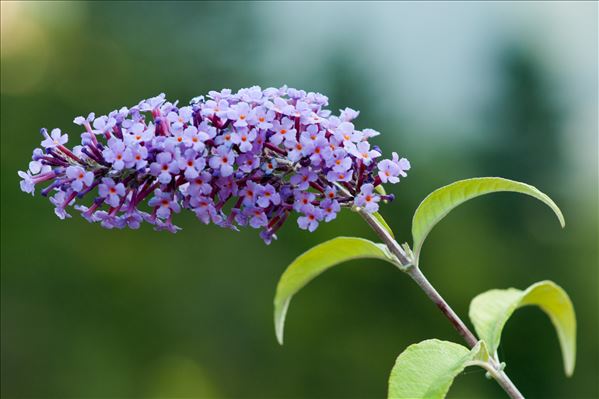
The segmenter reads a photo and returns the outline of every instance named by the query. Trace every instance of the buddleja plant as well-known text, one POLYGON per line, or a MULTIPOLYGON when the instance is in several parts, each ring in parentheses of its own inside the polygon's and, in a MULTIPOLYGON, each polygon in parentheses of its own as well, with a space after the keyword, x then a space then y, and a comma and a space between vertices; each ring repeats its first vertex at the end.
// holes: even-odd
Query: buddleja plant
POLYGON ((409 346, 399 356, 389 378, 389 398, 440 398, 446 395, 455 377, 467 366, 483 367, 513 399, 523 397, 506 374, 497 353, 503 327, 513 312, 521 306, 536 305, 548 314, 557 331, 563 355, 565 372, 569 376, 574 372, 576 325, 573 307, 565 291, 551 281, 539 282, 524 290, 513 289, 493 290, 480 294, 471 303, 469 315, 478 336, 472 332, 422 274, 419 259, 424 240, 435 225, 451 210, 469 199, 495 192, 508 191, 526 194, 544 202, 554 211, 563 227, 564 219, 558 207, 547 195, 526 184, 495 177, 478 178, 460 181, 436 190, 423 201, 415 212, 412 225, 413 243, 400 245, 378 211, 379 204, 391 202, 395 197, 385 192, 382 184, 394 184, 407 175, 411 163, 394 152, 390 159, 382 159, 382 150, 369 142, 380 133, 371 129, 358 130, 352 122, 360 113, 347 107, 336 116, 326 109, 329 100, 324 95, 285 87, 262 89, 256 86, 233 93, 226 89, 193 99, 187 107, 168 102, 163 94, 97 117, 93 113, 73 119, 82 131, 80 144, 68 149, 68 136, 59 129, 41 130, 44 139, 35 150, 27 171, 19 171, 22 191, 33 194, 38 183, 47 183, 40 195, 49 197, 59 218, 70 218, 69 209, 73 208, 90 222, 97 222, 106 228, 138 228, 145 220, 158 230, 179 231, 171 218, 183 208, 192 210, 200 221, 235 230, 244 226, 262 230, 259 235, 269 245, 290 215, 298 214, 297 223, 301 229, 314 231, 321 222, 330 222, 344 208, 357 212, 380 238, 381 243, 353 237, 337 237, 308 250, 289 265, 279 281, 274 302, 276 337, 282 345, 285 317, 292 297, 310 281, 333 266, 352 259, 372 258, 386 261, 411 277, 440 310, 464 339, 467 345, 432 339, 409 346))

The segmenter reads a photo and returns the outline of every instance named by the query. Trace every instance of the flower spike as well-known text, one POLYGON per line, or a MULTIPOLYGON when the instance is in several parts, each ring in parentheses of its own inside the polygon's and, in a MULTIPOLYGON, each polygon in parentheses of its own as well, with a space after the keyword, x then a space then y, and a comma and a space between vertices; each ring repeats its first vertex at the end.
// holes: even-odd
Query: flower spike
POLYGON ((358 206, 369 212, 377 212, 380 200, 389 201, 393 196, 380 196, 374 188, 383 183, 397 183, 410 167, 410 162, 394 153, 391 159, 380 160, 381 150, 367 141, 380 133, 371 129, 357 130, 352 122, 360 113, 348 107, 335 116, 326 107, 329 99, 322 94, 284 87, 263 89, 255 86, 234 93, 227 89, 194 98, 188 106, 177 107, 177 103, 168 102, 164 94, 145 100, 130 108, 124 107, 97 118, 94 113, 75 118, 74 123, 82 128, 81 143, 70 149, 66 147, 69 137, 59 129, 42 130, 41 148, 35 149, 27 171, 19 171, 21 190, 33 194, 37 184, 49 182, 42 191, 56 207, 55 212, 61 219, 70 217, 66 209, 73 206, 89 222, 98 222, 105 228, 139 228, 144 220, 158 229, 174 232, 180 229, 172 223, 173 214, 185 208, 193 211, 200 221, 234 229, 246 225, 263 231, 259 234, 267 244, 276 238, 275 234, 292 213, 298 213, 298 227, 314 232, 320 223, 333 220, 342 207, 358 206), (79 203, 84 197, 91 197, 89 206, 79 203))

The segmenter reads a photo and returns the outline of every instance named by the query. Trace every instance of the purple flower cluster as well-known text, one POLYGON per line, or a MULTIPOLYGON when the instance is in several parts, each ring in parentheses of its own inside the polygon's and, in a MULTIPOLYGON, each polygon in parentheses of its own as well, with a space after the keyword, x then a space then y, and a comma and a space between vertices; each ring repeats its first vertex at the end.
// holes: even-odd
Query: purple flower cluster
POLYGON ((360 113, 347 107, 337 117, 325 108, 329 101, 324 95, 285 87, 262 89, 256 86, 233 93, 229 90, 211 91, 208 96, 194 98, 187 107, 166 101, 164 94, 142 101, 138 105, 113 111, 106 116, 76 117, 74 123, 82 127, 81 144, 70 149, 66 147, 68 136, 59 129, 41 131, 44 139, 35 150, 27 172, 19 171, 22 191, 33 194, 37 183, 50 183, 40 192, 55 204, 55 212, 62 219, 70 217, 66 209, 73 205, 89 222, 99 222, 105 228, 138 228, 144 220, 157 228, 176 232, 179 228, 172 223, 172 216, 183 208, 193 211, 202 222, 235 229, 246 225, 262 229, 261 236, 268 244, 293 211, 299 214, 297 221, 300 228, 314 231, 320 223, 333 220, 342 207, 361 207, 367 212, 377 212, 380 200, 391 200, 394 196, 382 194, 376 187, 384 183, 397 183, 410 167, 409 161, 393 153, 391 159, 380 160, 381 150, 367 141, 380 133, 370 129, 357 130, 352 122, 360 113), (76 203, 88 194, 95 199, 86 205, 76 203))

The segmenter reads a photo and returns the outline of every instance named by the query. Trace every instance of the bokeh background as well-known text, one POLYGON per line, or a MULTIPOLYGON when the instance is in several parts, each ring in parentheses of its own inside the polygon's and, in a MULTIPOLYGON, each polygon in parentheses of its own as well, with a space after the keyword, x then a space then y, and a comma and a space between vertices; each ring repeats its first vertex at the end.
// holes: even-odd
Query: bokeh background
MULTIPOLYGON (((60 127, 76 136, 72 117, 94 111, 99 115, 162 92, 184 102, 211 89, 287 85, 328 94, 333 109, 349 106, 362 111, 357 124, 384 132, 377 140, 387 154, 395 150, 412 161, 411 175, 392 189, 398 200, 381 210, 402 240, 409 240, 411 215, 422 198, 435 188, 461 178, 494 175, 521 180, 537 186, 555 199, 568 219, 563 231, 549 210, 532 199, 510 193, 486 197, 459 208, 436 228, 425 245, 421 264, 429 279, 465 319, 470 298, 490 288, 525 287, 544 278, 556 281, 570 293, 578 314, 578 366, 572 379, 564 378, 556 335, 547 317, 535 308, 519 310, 507 325, 500 353, 514 382, 530 397, 590 398, 599 396, 597 129, 597 2, 459 2, 204 3, 182 2, 1 2, 1 68, 1 393, 4 398, 185 397, 208 398, 383 398, 386 394, 386 380, 396 357, 408 344, 435 337, 460 342, 460 337, 407 277, 379 261, 355 261, 324 274, 300 293, 289 310, 285 347, 278 346, 273 333, 272 302, 277 279, 291 259, 315 244, 338 235, 374 236, 363 222, 350 213, 310 234, 289 223, 272 246, 265 246, 254 231, 235 233, 199 224, 190 213, 176 219, 185 229, 175 236, 146 227, 136 231, 107 231, 78 217, 60 222, 45 199, 20 193, 16 170, 26 168, 32 149, 40 143, 39 127, 60 127)), ((468 369, 452 386, 450 398, 506 397, 495 383, 485 379, 483 370, 468 369)))

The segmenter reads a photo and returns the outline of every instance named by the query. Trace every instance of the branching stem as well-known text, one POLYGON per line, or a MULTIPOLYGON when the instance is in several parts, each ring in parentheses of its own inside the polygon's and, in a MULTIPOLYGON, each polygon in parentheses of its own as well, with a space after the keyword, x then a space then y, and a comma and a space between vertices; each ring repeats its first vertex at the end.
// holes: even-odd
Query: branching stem
MULTIPOLYGON (((404 271, 411 277, 451 323, 456 330, 464 339, 469 347, 472 348, 479 342, 477 338, 426 278, 417 265, 413 264, 413 262, 389 232, 371 215, 360 210, 360 215, 383 241, 391 253, 396 257, 400 264, 399 268, 404 271)), ((489 373, 512 399, 523 399, 523 396, 504 371, 498 361, 490 356, 485 366, 489 373)))

